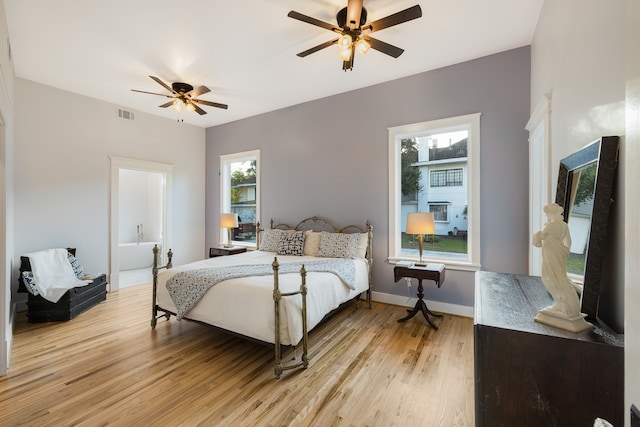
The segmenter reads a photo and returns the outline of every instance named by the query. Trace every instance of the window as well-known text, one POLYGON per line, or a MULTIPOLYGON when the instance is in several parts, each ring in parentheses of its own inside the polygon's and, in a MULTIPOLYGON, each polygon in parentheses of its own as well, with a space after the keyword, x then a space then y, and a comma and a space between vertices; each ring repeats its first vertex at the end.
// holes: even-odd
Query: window
POLYGON ((475 270, 480 267, 479 217, 480 185, 479 179, 480 113, 389 128, 389 198, 389 261, 393 263, 402 260, 419 260, 417 237, 405 234, 407 214, 411 212, 433 212, 436 232, 427 238, 422 257, 432 262, 440 262, 463 269, 475 270))
POLYGON ((433 187, 461 186, 463 185, 463 171, 460 167, 459 169, 439 170, 430 170, 430 186, 433 187))
POLYGON ((448 222, 448 204, 441 204, 429 203, 429 212, 433 212, 433 217, 435 222, 448 222))
MULTIPOLYGON (((238 227, 232 230, 231 237, 233 244, 244 246, 256 246, 256 226, 259 215, 259 196, 260 192, 259 177, 260 150, 250 151, 220 156, 220 175, 221 179, 220 200, 221 213, 231 212, 238 215, 238 227)), ((220 229, 221 236, 226 236, 227 229, 220 229)))

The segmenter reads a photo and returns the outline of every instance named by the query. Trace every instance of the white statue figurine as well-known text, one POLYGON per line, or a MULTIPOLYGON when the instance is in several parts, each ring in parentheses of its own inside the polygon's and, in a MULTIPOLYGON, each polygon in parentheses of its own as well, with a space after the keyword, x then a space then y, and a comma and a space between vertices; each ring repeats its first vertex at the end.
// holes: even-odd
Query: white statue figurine
POLYGON ((574 284, 567 275, 566 264, 571 244, 571 239, 568 226, 564 221, 563 214, 563 208, 557 204, 551 203, 543 208, 548 220, 543 230, 533 233, 533 245, 542 248, 542 282, 554 301, 553 305, 539 311, 534 320, 546 324, 574 332, 580 332, 592 327, 580 312, 580 302, 574 284))

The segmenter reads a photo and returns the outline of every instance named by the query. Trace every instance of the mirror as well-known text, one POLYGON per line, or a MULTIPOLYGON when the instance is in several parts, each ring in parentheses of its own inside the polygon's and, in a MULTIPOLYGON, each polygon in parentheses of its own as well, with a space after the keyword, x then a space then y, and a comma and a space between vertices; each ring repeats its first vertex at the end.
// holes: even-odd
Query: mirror
POLYGON ((568 225, 571 234, 572 242, 569 258, 567 262, 567 272, 582 283, 581 310, 590 319, 597 318, 605 243, 608 237, 608 228, 610 205, 612 201, 613 187, 618 156, 619 136, 601 138, 561 160, 555 202, 564 208, 564 218, 568 225))

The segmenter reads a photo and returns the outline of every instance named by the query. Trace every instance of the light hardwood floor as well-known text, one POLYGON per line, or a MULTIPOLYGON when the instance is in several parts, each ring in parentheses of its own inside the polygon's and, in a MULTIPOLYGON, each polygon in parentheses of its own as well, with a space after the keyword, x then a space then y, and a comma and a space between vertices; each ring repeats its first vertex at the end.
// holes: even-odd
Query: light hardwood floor
POLYGON ((62 426, 66 425, 179 426, 473 426, 473 319, 447 315, 435 321, 441 328, 435 332, 418 316, 401 325, 396 320, 405 315, 405 308, 376 303, 370 311, 363 302, 358 308, 354 303, 310 333, 310 368, 285 372, 279 381, 273 377, 273 349, 192 322, 161 319, 155 331, 150 328, 151 285, 137 285, 108 295, 107 300, 69 322, 29 325, 25 313, 19 313, 14 338, 9 375, 0 378, 0 425, 62 426))

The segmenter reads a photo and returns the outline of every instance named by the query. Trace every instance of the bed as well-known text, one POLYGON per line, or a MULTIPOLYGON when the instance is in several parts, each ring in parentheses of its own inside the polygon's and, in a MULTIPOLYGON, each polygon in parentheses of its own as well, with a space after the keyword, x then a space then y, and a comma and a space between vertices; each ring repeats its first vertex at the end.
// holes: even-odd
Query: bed
POLYGON ((196 321, 275 347, 275 377, 279 378, 284 370, 308 366, 307 334, 324 319, 350 300, 359 300, 363 296, 371 309, 372 226, 368 220, 365 227, 351 226, 339 228, 324 218, 310 217, 292 227, 285 224, 274 225, 273 219, 265 231, 257 224, 257 250, 235 255, 212 258, 173 268, 171 264, 172 251, 168 253, 168 264, 158 267, 158 249, 154 247, 152 328, 156 328, 157 320, 163 317, 196 321), (285 365, 282 361, 282 347, 302 345, 302 361, 285 365))

